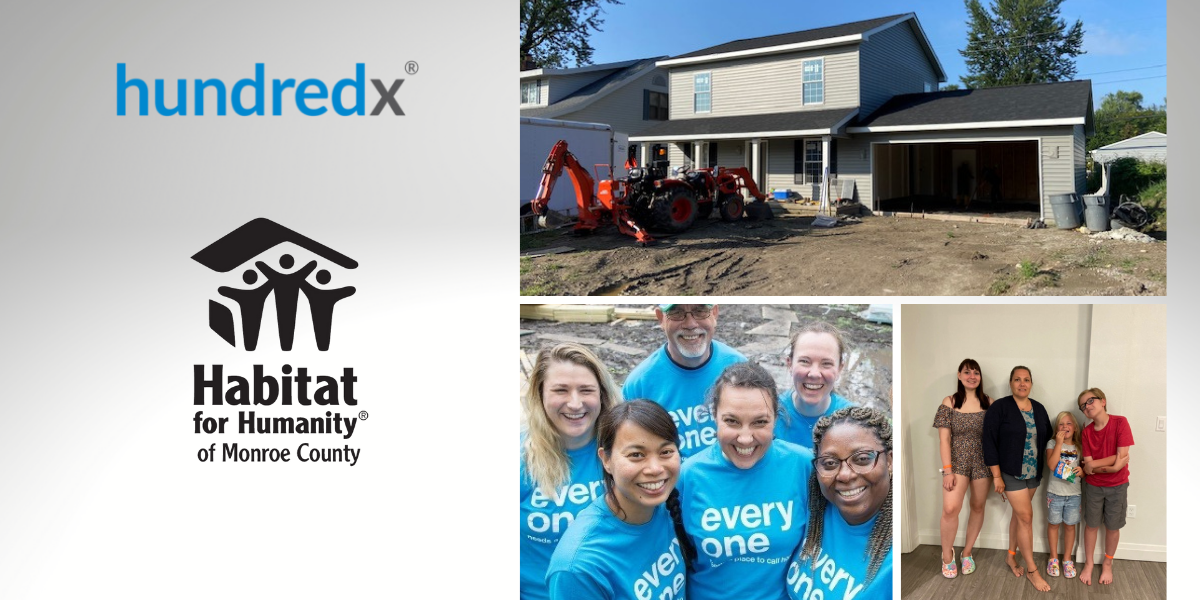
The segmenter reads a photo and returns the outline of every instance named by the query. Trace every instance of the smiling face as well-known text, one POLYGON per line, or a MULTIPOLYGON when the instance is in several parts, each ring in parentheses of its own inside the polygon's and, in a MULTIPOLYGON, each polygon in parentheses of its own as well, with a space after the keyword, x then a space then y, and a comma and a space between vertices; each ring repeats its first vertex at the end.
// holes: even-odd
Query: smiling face
POLYGON ((842 367, 840 347, 836 338, 832 334, 821 332, 807 332, 800 335, 793 346, 791 356, 787 362, 792 374, 795 389, 794 400, 797 410, 809 416, 820 414, 828 408, 831 395, 838 379, 842 367))
POLYGON ((1076 429, 1073 419, 1064 417, 1059 419, 1059 422, 1057 426, 1056 431, 1065 433, 1065 439, 1070 440, 1073 436, 1076 429))
POLYGON ((860 474, 847 463, 839 463, 837 473, 823 476, 818 469, 818 480, 823 496, 837 508, 848 524, 855 525, 864 523, 877 513, 887 498, 891 482, 891 453, 886 451, 883 444, 872 430, 850 422, 841 422, 833 425, 825 432, 816 453, 819 461, 822 457, 845 459, 859 452, 874 451, 881 453, 869 468, 862 456, 851 458, 850 463, 861 462, 854 467, 866 471, 860 474))
POLYGON ((610 449, 599 448, 599 455, 605 470, 612 478, 613 496, 623 512, 625 522, 638 524, 648 522, 655 507, 665 502, 675 486, 680 468, 680 459, 675 440, 668 440, 654 434, 632 421, 625 421, 619 426, 610 449))
POLYGON ((558 433, 565 448, 574 449, 584 446, 591 441, 595 433, 595 424, 600 413, 601 403, 600 385, 592 371, 584 366, 569 362, 555 361, 548 367, 542 393, 543 405, 547 418, 558 433))
POLYGON ((687 311, 684 319, 678 321, 669 319, 661 309, 656 309, 656 316, 667 337, 667 351, 677 363, 689 366, 698 366, 708 359, 718 314, 718 306, 692 304, 690 305, 675 305, 671 312, 680 312, 687 311), (691 310, 712 310, 707 318, 697 320, 691 310))
POLYGON ((1095 421, 1100 414, 1106 411, 1106 399, 1100 397, 1096 394, 1089 390, 1080 395, 1078 402, 1082 413, 1089 419, 1095 421), (1092 400, 1089 405, 1088 400, 1092 400))
POLYGON ((725 385, 721 390, 715 406, 718 442, 725 457, 739 469, 750 469, 765 455, 774 437, 775 416, 773 400, 763 389, 725 385))
POLYGON ((965 366, 958 372, 958 380, 962 383, 964 388, 969 391, 974 391, 978 389, 981 381, 981 374, 978 369, 973 368, 969 366, 965 366))
POLYGON ((1031 374, 1027 369, 1019 368, 1013 371, 1010 381, 1010 386, 1015 399, 1024 400, 1028 398, 1032 387, 1032 379, 1031 374))

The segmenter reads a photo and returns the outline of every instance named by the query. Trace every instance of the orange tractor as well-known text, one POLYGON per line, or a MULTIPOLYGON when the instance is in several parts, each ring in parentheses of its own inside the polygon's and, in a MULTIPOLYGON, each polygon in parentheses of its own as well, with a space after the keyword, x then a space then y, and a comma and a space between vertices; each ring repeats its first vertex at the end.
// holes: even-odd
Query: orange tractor
MULTIPOLYGON (((765 202, 767 196, 760 192, 747 169, 722 167, 686 170, 676 177, 666 177, 666 147, 656 146, 654 150, 657 159, 649 168, 639 167, 632 156, 627 164, 629 172, 626 178, 612 178, 601 180, 596 192, 595 181, 569 150, 566 140, 559 140, 552 149, 545 164, 537 195, 531 202, 533 213, 540 215, 539 224, 544 227, 546 209, 555 185, 564 168, 568 171, 575 189, 579 216, 575 228, 576 234, 594 231, 604 218, 610 216, 620 232, 632 236, 644 245, 654 241, 647 231, 651 227, 673 233, 685 231, 698 219, 707 219, 715 208, 724 221, 734 221, 742 217, 746 209, 741 192, 744 188, 759 203, 765 202)), ((771 214, 764 204, 763 214, 771 214)))

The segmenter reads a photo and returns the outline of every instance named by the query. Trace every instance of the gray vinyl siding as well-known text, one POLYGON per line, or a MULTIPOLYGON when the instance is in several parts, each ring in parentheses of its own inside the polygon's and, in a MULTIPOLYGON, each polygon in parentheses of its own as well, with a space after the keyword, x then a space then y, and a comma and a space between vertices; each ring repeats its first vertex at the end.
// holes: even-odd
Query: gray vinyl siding
POLYGON ((794 183, 794 139, 772 139, 769 147, 767 180, 763 192, 769 194, 772 189, 779 190, 790 190, 805 196, 810 194, 804 190, 805 185, 794 183))
POLYGON ((909 21, 874 34, 860 45, 860 56, 862 83, 860 115, 869 115, 894 95, 925 92, 925 83, 932 83, 936 89, 937 77, 929 58, 923 50, 909 21))
POLYGON ((857 138, 837 140, 837 162, 838 170, 835 177, 843 182, 852 178, 855 182, 854 197, 865 205, 870 206, 869 202, 871 185, 870 146, 866 140, 857 138))
POLYGON ((858 106, 858 53, 855 45, 793 53, 675 67, 670 72, 670 116, 672 120, 678 119, 788 112, 807 109, 818 110, 858 106), (824 57, 824 103, 805 106, 802 101, 802 61, 824 57), (694 113, 694 75, 711 72, 711 113, 694 113))
POLYGON ((649 127, 663 122, 655 120, 643 120, 645 90, 667 93, 666 86, 652 86, 653 74, 647 74, 596 101, 580 110, 557 117, 566 120, 603 123, 611 125, 614 131, 635 135, 649 127))
POLYGON ((1087 191, 1086 160, 1086 138, 1083 125, 1076 125, 1073 132, 1074 140, 1074 161, 1076 192, 1083 195, 1087 191))

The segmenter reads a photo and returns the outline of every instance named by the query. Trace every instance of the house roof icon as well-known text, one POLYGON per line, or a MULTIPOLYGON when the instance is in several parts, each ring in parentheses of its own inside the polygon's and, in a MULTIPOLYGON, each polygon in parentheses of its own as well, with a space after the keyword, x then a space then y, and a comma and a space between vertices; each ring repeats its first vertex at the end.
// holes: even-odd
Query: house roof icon
POLYGON ((209 269, 223 273, 231 271, 248 260, 284 242, 290 242, 314 253, 346 269, 355 269, 358 265, 357 261, 333 249, 266 218, 256 218, 232 231, 195 254, 192 258, 209 269))

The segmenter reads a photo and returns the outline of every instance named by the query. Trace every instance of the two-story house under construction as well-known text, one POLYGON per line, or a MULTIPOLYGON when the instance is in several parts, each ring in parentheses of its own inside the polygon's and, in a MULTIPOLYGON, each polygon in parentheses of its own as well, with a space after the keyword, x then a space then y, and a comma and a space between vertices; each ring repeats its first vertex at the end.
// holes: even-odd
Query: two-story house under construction
POLYGON ((905 209, 924 200, 973 197, 976 202, 1000 201, 1019 210, 1034 211, 1051 222, 1050 196, 1085 191, 1085 138, 1094 131, 1091 86, 1087 80, 971 90, 935 91, 947 77, 915 15, 910 13, 803 31, 731 42, 658 61, 657 66, 669 70, 669 119, 629 137, 644 150, 652 144, 667 144, 671 166, 746 166, 763 189, 789 189, 808 197, 828 175, 833 197, 851 196, 875 211, 902 203, 905 209))

